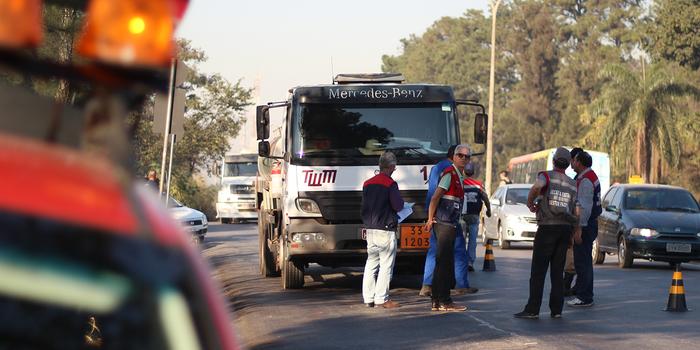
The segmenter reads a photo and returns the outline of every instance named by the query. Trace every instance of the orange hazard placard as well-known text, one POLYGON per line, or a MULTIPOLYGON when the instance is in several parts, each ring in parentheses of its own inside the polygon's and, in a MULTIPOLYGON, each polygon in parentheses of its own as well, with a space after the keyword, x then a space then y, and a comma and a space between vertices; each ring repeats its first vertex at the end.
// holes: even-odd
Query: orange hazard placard
POLYGON ((402 249, 428 249, 429 247, 430 232, 423 230, 423 224, 404 224, 400 226, 400 238, 399 247, 402 249))

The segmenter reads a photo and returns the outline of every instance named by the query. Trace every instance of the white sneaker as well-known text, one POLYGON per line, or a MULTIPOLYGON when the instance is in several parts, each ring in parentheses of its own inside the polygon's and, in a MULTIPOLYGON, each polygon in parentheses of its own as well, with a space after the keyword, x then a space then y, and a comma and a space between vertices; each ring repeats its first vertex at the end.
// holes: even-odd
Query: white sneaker
POLYGON ((593 302, 591 302, 587 303, 583 301, 576 297, 575 298, 567 302, 567 305, 573 307, 589 307, 593 305, 593 302))

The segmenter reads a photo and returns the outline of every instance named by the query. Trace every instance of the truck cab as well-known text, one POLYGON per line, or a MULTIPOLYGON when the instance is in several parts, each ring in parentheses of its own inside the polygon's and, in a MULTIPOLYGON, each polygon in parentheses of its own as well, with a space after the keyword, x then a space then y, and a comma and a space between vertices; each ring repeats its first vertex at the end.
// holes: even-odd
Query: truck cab
POLYGON ((255 202, 255 182, 257 174, 257 155, 253 154, 242 154, 240 155, 226 155, 222 166, 221 175, 221 184, 216 205, 217 217, 224 223, 237 223, 246 220, 257 220, 257 212, 255 202))
POLYGON ((430 234, 421 229, 427 218, 425 205, 428 175, 432 166, 444 158, 450 145, 461 143, 456 109, 458 104, 481 106, 478 130, 484 131, 486 121, 482 106, 472 101, 456 101, 451 86, 429 84, 404 84, 401 74, 363 74, 359 75, 338 75, 331 85, 302 86, 290 89, 289 100, 257 107, 257 120, 260 157, 269 164, 278 164, 282 181, 282 191, 270 191, 270 183, 262 177, 257 185, 259 203, 260 265, 261 273, 266 276, 282 275, 282 288, 301 288, 304 282, 304 270, 311 262, 330 267, 363 266, 366 259, 366 238, 360 214, 363 182, 378 173, 378 158, 384 151, 392 151, 397 156, 398 166, 392 177, 397 182, 404 201, 414 203, 412 215, 399 225, 396 267, 422 272, 430 234), (269 141, 269 108, 285 108, 281 154, 272 154, 269 141))

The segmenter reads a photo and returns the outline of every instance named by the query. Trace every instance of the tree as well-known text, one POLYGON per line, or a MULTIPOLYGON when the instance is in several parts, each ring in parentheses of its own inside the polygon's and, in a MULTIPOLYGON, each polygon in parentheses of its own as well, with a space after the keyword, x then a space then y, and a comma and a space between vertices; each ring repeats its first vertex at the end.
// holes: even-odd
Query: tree
MULTIPOLYGON (((193 47, 190 41, 182 39, 178 41, 178 58, 186 63, 193 71, 184 85, 186 92, 184 135, 179 135, 174 150, 172 177, 173 187, 171 191, 177 198, 186 204, 195 205, 211 217, 217 191, 205 187, 195 176, 201 172, 209 174, 220 165, 220 161, 229 149, 229 140, 237 135, 241 125, 245 120, 243 116, 246 107, 251 105, 252 90, 242 86, 240 81, 233 84, 218 74, 204 74, 198 71, 198 65, 207 60, 206 54, 201 50, 193 47)), ((162 136, 156 135, 152 132, 153 98, 151 98, 138 113, 133 116, 132 122, 137 122, 132 143, 136 160, 136 174, 145 174, 148 170, 160 167, 162 148, 162 136)))
POLYGON ((601 138, 602 144, 611 148, 617 162, 627 159, 633 159, 635 171, 650 183, 659 179, 659 172, 663 163, 673 166, 677 166, 681 148, 680 131, 678 127, 684 114, 679 108, 679 98, 689 96, 700 101, 700 88, 684 81, 677 67, 660 63, 646 67, 643 59, 639 70, 628 64, 609 64, 601 71, 599 76, 604 82, 601 94, 591 105, 591 115, 596 118, 606 118, 601 138))
POLYGON ((695 70, 700 69, 700 0, 685 0, 663 1, 656 0, 653 7, 655 20, 650 27, 649 34, 650 38, 649 49, 654 57, 670 60, 695 70))

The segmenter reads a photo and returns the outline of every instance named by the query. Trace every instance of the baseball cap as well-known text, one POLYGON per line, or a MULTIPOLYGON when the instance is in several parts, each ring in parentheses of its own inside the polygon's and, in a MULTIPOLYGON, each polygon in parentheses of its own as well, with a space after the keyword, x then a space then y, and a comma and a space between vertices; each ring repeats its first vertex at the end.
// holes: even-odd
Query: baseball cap
POLYGON ((465 172, 466 174, 471 176, 472 175, 475 173, 475 168, 474 164, 470 162, 471 163, 467 163, 465 167, 465 172))
POLYGON ((569 162, 571 161, 571 156, 570 151, 563 147, 558 147, 555 152, 553 158, 554 160, 561 159, 566 161, 569 162))

